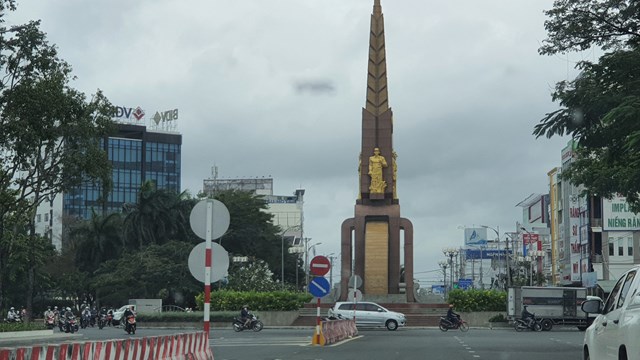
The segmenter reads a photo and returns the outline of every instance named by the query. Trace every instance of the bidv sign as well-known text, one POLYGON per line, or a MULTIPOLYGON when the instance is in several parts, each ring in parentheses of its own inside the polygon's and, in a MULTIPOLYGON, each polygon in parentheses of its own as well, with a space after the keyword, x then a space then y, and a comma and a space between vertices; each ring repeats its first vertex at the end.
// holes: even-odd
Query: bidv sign
POLYGON ((140 121, 144 118, 145 114, 144 110, 140 107, 132 108, 123 107, 119 106, 115 106, 113 117, 118 121, 125 122, 129 122, 140 121))
POLYGON ((162 123, 176 120, 178 119, 178 109, 172 109, 174 110, 170 110, 162 112, 157 111, 155 114, 152 118, 156 125, 159 125, 162 121, 162 123))
POLYGON ((153 127, 157 129, 172 130, 176 128, 176 124, 178 119, 178 109, 175 109, 166 111, 163 112, 157 111, 151 119, 152 119, 154 123, 153 127))

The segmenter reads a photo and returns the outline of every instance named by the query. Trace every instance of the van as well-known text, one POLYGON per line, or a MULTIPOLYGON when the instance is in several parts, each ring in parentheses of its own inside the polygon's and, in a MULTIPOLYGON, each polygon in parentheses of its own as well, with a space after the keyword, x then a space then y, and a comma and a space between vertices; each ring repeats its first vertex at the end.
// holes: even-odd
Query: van
POLYGON ((386 327, 390 331, 394 331, 400 326, 405 326, 406 322, 406 318, 404 314, 388 310, 380 305, 372 302, 337 302, 334 306, 329 309, 328 314, 330 317, 334 317, 346 319, 353 319, 355 316, 356 326, 386 327))

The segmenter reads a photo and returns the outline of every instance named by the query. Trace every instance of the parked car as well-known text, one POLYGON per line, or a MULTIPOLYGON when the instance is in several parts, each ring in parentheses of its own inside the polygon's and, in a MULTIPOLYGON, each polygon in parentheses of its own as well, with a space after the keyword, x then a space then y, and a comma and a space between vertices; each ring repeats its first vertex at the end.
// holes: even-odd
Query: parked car
POLYGON ((123 315, 125 311, 128 307, 133 306, 134 313, 136 310, 136 305, 125 305, 116 310, 114 310, 113 315, 112 324, 117 326, 120 322, 123 315))
POLYGON ((588 360, 611 359, 640 360, 640 312, 640 279, 637 275, 640 270, 640 266, 635 266, 620 277, 604 304, 601 300, 586 300, 582 305, 582 310, 587 313, 599 314, 585 333, 583 349, 583 359, 588 360))
POLYGON ((369 326, 377 327, 385 326, 389 331, 394 331, 400 326, 405 326, 406 322, 406 318, 404 314, 388 310, 380 305, 372 302, 337 302, 334 306, 329 309, 328 314, 331 317, 343 318, 348 319, 353 319, 355 314, 356 325, 364 327, 369 326))

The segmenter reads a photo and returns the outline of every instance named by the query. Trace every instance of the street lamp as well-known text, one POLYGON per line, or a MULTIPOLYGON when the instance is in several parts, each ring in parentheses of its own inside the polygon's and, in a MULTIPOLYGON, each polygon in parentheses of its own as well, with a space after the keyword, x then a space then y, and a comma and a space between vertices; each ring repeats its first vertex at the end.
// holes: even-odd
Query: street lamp
MULTIPOLYGON (((285 235, 287 232, 296 228, 300 228, 301 226, 299 223, 298 225, 294 225, 287 228, 282 232, 281 237, 281 286, 283 290, 284 288, 284 241, 285 235)), ((296 271, 297 273, 297 269, 296 267, 296 271)))
POLYGON ((444 248, 442 251, 445 256, 449 257, 449 263, 451 276, 450 274, 450 282, 451 286, 450 289, 454 288, 453 287, 454 281, 454 266, 453 257, 458 255, 458 250, 454 248, 444 248))
POLYGON ((444 298, 446 301, 447 294, 447 290, 446 271, 448 265, 447 261, 439 261, 438 263, 441 268, 442 268, 443 272, 443 276, 444 294, 444 298))
MULTIPOLYGON (((507 288, 511 286, 511 270, 509 252, 509 244, 508 240, 505 240, 505 260, 506 276, 507 288)), ((495 232, 497 237, 498 250, 499 262, 501 261, 500 254, 500 239, 499 226, 495 229, 486 225, 479 225, 485 229, 489 229, 495 232)), ((500 268, 498 265, 499 273, 499 279, 500 277, 500 268)))

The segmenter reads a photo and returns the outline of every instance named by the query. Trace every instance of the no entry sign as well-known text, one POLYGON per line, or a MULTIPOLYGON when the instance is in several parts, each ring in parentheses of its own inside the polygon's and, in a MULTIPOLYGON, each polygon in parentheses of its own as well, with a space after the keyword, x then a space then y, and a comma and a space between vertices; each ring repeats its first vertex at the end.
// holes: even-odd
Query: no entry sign
POLYGON ((311 274, 318 276, 323 276, 327 274, 330 270, 331 266, 330 261, 327 257, 323 256, 316 256, 311 260, 310 265, 310 270, 311 274))

